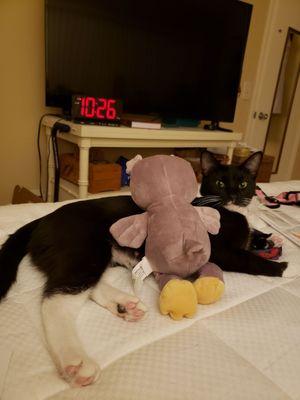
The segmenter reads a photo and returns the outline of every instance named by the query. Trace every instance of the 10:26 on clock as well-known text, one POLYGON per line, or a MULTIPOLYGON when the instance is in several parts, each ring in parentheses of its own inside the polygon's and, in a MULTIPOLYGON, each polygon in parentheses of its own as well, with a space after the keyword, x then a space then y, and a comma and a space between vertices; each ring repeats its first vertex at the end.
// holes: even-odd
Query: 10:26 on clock
POLYGON ((120 121, 122 112, 122 101, 117 99, 101 97, 74 95, 72 98, 72 117, 75 122, 90 124, 107 125, 116 126, 120 125, 120 121))

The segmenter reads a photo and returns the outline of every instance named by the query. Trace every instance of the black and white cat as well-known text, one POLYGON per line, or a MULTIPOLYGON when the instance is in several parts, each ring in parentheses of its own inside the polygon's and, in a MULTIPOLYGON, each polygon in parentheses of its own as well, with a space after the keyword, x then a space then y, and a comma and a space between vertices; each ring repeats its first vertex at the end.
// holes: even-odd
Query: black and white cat
MULTIPOLYGON (((74 386, 84 386, 92 383, 99 376, 99 367, 95 361, 88 357, 81 344, 76 329, 76 318, 82 305, 89 298, 118 316, 130 321, 137 321, 145 315, 146 308, 137 297, 124 293, 108 284, 105 278, 106 267, 117 264, 131 268, 140 260, 144 253, 144 247, 137 250, 122 248, 115 243, 109 232, 109 227, 120 218, 143 212, 135 204, 129 195, 76 202, 63 206, 52 213, 30 223, 22 227, 9 237, 0 250, 0 300, 4 298, 16 278, 19 264, 25 254, 29 253, 36 268, 45 275, 45 284, 42 305, 42 316, 48 347, 62 376, 74 386)), ((250 232, 247 221, 243 215, 218 206, 221 216, 221 228, 219 234, 211 237, 212 248, 210 260, 220 266, 223 270, 276 276, 281 276, 288 263, 279 263, 266 260, 250 252, 246 248, 250 232)), ((231 201, 235 203, 245 204, 253 194, 257 163, 256 156, 249 159, 241 167, 221 166, 207 153, 203 153, 202 161, 204 175, 201 193, 223 198, 223 203, 231 201), (244 192, 240 194, 232 189, 237 187, 244 192)))
POLYGON ((221 229, 218 235, 210 235, 212 247, 211 261, 221 266, 223 270, 247 273, 250 274, 276 276, 281 276, 287 266, 287 262, 276 262, 264 259, 255 254, 249 250, 249 245, 252 239, 250 227, 244 212, 255 194, 256 182, 256 178, 263 154, 259 152, 254 153, 240 165, 224 165, 218 162, 211 152, 205 150, 201 155, 202 180, 200 190, 202 198, 198 198, 193 201, 193 205, 199 205, 212 206, 220 212, 221 218, 221 229))
POLYGON ((113 240, 109 232, 109 227, 120 218, 142 212, 129 196, 116 197, 76 202, 65 205, 53 212, 22 227, 9 237, 0 250, 0 301, 4 298, 12 284, 16 279, 19 263, 26 254, 30 254, 33 264, 45 275, 41 312, 48 349, 62 377, 74 387, 86 386, 92 383, 98 378, 100 369, 97 363, 87 355, 80 341, 76 328, 76 319, 83 304, 90 299, 126 321, 138 321, 145 315, 146 307, 137 297, 114 288, 106 279, 107 266, 122 265, 131 268, 136 265, 143 255, 143 248, 138 251, 127 248, 120 248, 113 240))

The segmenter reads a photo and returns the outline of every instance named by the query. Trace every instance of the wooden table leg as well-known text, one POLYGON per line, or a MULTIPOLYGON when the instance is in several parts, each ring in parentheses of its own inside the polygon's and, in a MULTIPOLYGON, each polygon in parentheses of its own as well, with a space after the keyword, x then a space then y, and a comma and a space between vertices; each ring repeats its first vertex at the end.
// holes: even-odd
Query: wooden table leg
POLYGON ((86 143, 80 143, 79 146, 79 178, 78 182, 79 188, 79 198, 87 198, 88 196, 89 170, 89 151, 90 145, 86 143))

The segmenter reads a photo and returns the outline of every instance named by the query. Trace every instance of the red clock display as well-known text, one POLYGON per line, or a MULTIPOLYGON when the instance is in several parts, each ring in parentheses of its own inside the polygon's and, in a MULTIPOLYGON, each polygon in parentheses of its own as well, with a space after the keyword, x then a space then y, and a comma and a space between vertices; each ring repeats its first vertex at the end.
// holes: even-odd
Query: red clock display
POLYGON ((122 110, 122 102, 116 99, 100 97, 86 96, 77 95, 73 96, 72 103, 72 116, 75 120, 85 122, 97 123, 104 124, 108 124, 112 123, 116 124, 120 121, 122 110))

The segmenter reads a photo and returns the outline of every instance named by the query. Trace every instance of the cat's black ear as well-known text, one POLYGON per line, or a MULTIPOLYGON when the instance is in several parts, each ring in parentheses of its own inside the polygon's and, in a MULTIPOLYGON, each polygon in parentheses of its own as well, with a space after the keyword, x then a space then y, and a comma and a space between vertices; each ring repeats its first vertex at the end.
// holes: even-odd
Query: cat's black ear
POLYGON ((246 168, 250 173, 253 177, 256 177, 262 159, 263 153, 264 152, 259 151, 254 153, 243 162, 240 166, 242 168, 246 168))
POLYGON ((203 175, 206 175, 214 169, 218 168, 219 164, 218 160, 214 157, 212 153, 206 150, 202 152, 201 153, 200 158, 201 166, 201 170, 203 175))

